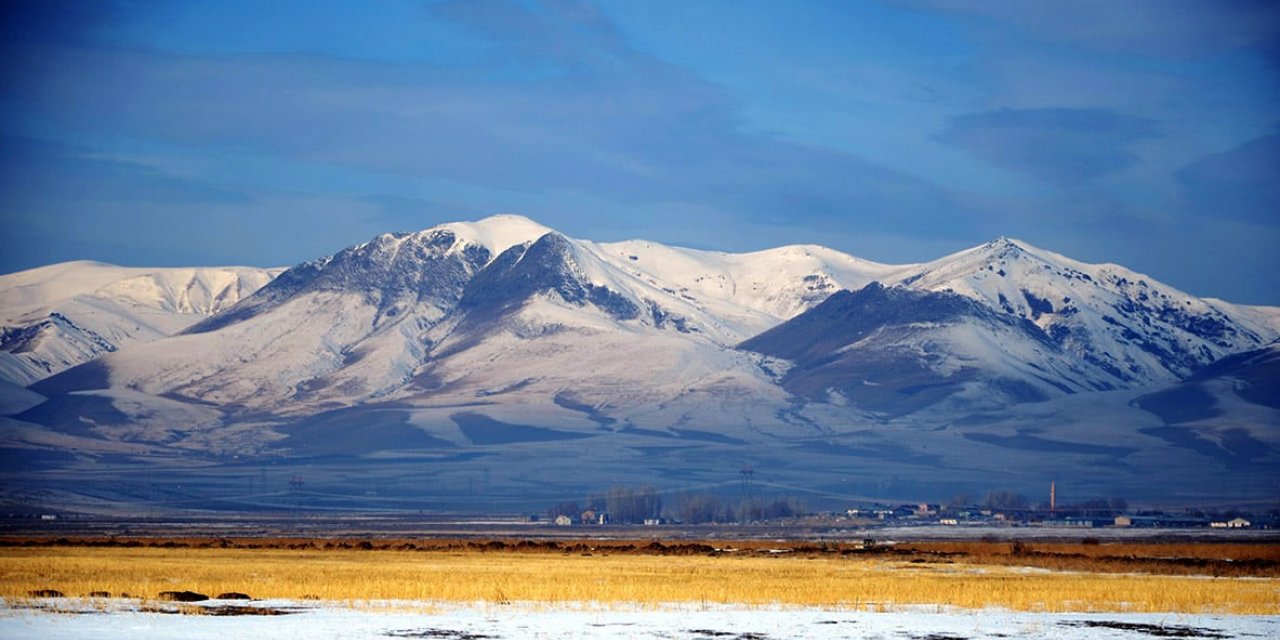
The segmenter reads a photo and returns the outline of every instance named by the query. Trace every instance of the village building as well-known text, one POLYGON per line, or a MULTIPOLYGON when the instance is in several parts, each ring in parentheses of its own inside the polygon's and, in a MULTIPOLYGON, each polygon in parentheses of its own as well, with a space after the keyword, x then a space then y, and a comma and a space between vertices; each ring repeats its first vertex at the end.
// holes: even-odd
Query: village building
POLYGON ((1218 521, 1210 523, 1210 526, 1214 528, 1241 529, 1246 528, 1250 528, 1252 524, 1249 520, 1239 517, 1224 522, 1218 521))

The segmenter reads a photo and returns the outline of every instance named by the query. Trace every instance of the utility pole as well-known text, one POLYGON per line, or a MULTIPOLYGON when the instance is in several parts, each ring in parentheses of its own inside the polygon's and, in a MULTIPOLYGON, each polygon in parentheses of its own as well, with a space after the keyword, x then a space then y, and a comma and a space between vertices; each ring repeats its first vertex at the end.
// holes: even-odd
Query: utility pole
POLYGON ((294 500, 295 515, 301 512, 303 501, 303 490, 306 484, 300 475, 293 475, 289 481, 290 493, 294 500))
POLYGON ((754 469, 749 465, 744 465, 740 471, 744 496, 745 500, 750 501, 752 497, 752 482, 754 475, 754 469))
POLYGON ((743 494, 743 502, 741 520, 744 524, 750 522, 754 504, 752 498, 752 482, 754 475, 754 470, 749 464, 745 464, 740 470, 743 494))

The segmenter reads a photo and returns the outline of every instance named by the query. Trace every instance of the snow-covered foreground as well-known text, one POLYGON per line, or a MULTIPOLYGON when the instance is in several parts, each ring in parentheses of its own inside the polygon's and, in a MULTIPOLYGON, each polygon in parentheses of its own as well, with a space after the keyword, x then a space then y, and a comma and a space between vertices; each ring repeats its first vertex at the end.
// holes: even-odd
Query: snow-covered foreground
MULTIPOLYGON (((260 601, 250 605, 290 612, 283 615, 178 615, 160 612, 141 612, 136 605, 46 601, 54 610, 28 608, 10 603, 0 605, 0 638, 77 639, 210 639, 257 638, 274 640, 331 638, 338 639, 425 638, 456 640, 542 638, 631 638, 755 640, 801 638, 839 638, 952 640, 978 638, 1066 638, 1099 639, 1171 637, 1192 638, 1280 638, 1280 616, 1153 614, 1057 614, 903 608, 890 612, 846 611, 816 608, 679 605, 640 608, 611 605, 531 605, 387 603, 357 606, 285 601, 260 601)), ((227 603, 210 603, 214 609, 227 603)))

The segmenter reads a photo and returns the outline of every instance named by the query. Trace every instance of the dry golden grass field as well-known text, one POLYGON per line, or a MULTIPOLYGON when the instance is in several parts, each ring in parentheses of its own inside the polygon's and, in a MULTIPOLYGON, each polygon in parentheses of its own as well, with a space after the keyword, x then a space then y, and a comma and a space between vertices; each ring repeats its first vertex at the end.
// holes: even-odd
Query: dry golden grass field
POLYGON ((153 599, 160 591, 189 590, 211 595, 236 591, 258 598, 317 599, 343 601, 398 600, 468 602, 724 603, 801 605, 883 610, 910 604, 1057 612, 1148 612, 1280 614, 1280 546, 1272 544, 1086 545, 1058 543, 914 543, 890 549, 862 550, 852 546, 766 543, 690 543, 620 542, 536 543, 505 541, 166 540, 105 541, 83 540, 44 541, 0 539, 0 598, 23 599, 35 590, 52 589, 73 597, 99 592, 153 599))

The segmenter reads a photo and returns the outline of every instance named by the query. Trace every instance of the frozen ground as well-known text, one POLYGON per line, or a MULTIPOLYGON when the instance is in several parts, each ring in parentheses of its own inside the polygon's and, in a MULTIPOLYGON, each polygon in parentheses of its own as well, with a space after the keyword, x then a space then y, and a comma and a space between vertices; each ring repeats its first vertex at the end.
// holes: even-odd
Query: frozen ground
MULTIPOLYGON (((138 611, 136 603, 121 602, 88 604, 71 600, 44 600, 39 603, 59 611, 29 608, 13 603, 0 604, 0 638, 53 640, 86 638, 143 640, 176 638, 225 640, 248 638, 277 640, 423 638, 462 640, 541 638, 626 638, 684 640, 754 640, 804 638, 824 639, 949 640, 986 638, 1083 639, 1200 638, 1280 638, 1280 616, 1183 615, 1179 614, 1053 614, 955 610, 941 611, 932 607, 882 612, 832 610, 817 608, 675 605, 657 608, 605 607, 589 604, 561 606, 533 605, 386 603, 355 606, 285 601, 259 601, 250 606, 290 612, 282 615, 176 615, 172 613, 138 611)), ((229 603, 208 603, 214 610, 229 603)))

